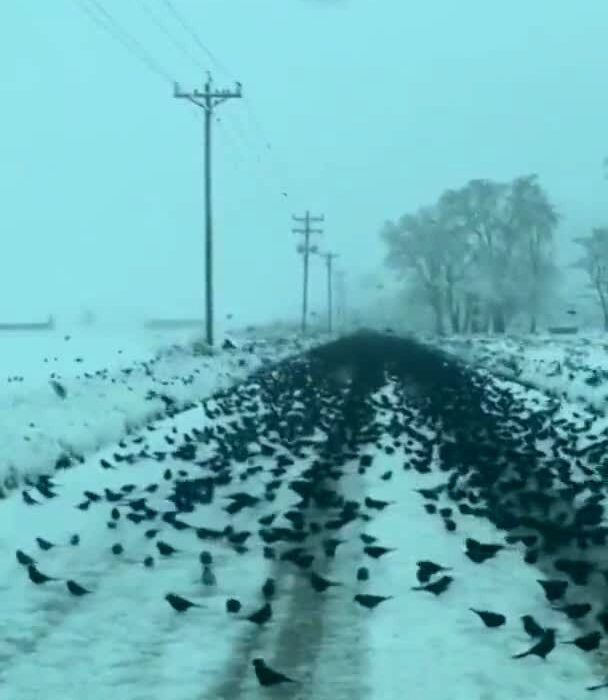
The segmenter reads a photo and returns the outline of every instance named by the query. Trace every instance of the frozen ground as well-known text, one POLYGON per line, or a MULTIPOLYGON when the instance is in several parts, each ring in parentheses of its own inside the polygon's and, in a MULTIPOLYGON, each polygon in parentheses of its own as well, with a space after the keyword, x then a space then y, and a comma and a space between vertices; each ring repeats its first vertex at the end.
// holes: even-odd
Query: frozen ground
POLYGON ((49 469, 62 457, 74 463, 83 455, 119 440, 127 434, 163 413, 169 400, 178 410, 245 376, 262 364, 299 351, 303 346, 294 336, 271 340, 235 332, 237 349, 217 352, 211 356, 194 352, 193 347, 198 334, 179 331, 81 330, 8 334, 2 336, 3 349, 0 378, 3 389, 0 399, 0 483, 10 488, 18 484, 22 476, 36 474, 49 469))
MULTIPOLYGON (((163 524, 161 538, 180 551, 162 558, 144 534, 147 524, 134 527, 122 518, 110 529, 112 503, 92 503, 86 511, 76 508, 86 490, 101 494, 133 485, 132 499, 145 494, 150 508, 167 508, 165 470, 189 469, 191 465, 171 455, 170 440, 223 423, 221 417, 211 418, 200 403, 173 416, 152 421, 151 405, 140 396, 150 388, 145 372, 129 374, 123 385, 105 380, 93 383, 67 368, 60 370, 68 395, 64 401, 40 382, 33 392, 49 390, 40 410, 55 433, 52 450, 38 442, 39 471, 50 470, 56 441, 63 441, 85 455, 83 464, 53 473, 56 497, 45 501, 33 488, 27 491, 40 505, 27 505, 17 490, 0 503, 0 582, 4 612, 0 620, 0 694, 10 698, 157 700, 205 700, 267 697, 324 700, 401 700, 408 696, 430 700, 511 700, 515 697, 560 700, 586 697, 585 686, 602 681, 601 669, 586 655, 570 646, 559 645, 546 662, 533 656, 515 661, 509 657, 532 646, 518 618, 531 613, 541 624, 557 628, 560 639, 572 639, 580 633, 572 622, 549 607, 536 581, 541 571, 524 564, 516 546, 478 567, 463 556, 462 543, 466 536, 485 542, 504 542, 503 535, 480 517, 458 516, 458 532, 447 532, 440 519, 427 517, 415 488, 434 486, 436 475, 405 469, 413 443, 389 455, 388 438, 364 451, 373 458, 371 469, 359 475, 356 460, 345 465, 341 494, 360 502, 367 496, 393 502, 366 524, 358 520, 341 529, 336 559, 317 559, 315 571, 342 584, 321 594, 311 590, 307 571, 259 556, 262 544, 254 534, 248 551, 238 555, 223 542, 201 541, 192 530, 178 531, 163 524), (429 559, 449 567, 454 580, 448 591, 439 597, 413 590, 417 560, 429 559), (260 688, 251 670, 251 659, 258 655, 299 682, 276 689, 260 688), (278 580, 272 622, 261 629, 242 618, 263 605, 259 590, 267 575, 278 580), (34 557, 41 572, 59 579, 36 587, 14 556, 17 548, 34 557), (362 554, 361 533, 377 536, 379 544, 396 550, 375 561, 362 554), (197 556, 202 548, 212 553, 217 587, 203 586, 197 556), (498 629, 486 629, 469 606, 506 614, 508 623, 498 629), (148 453, 169 452, 163 462, 144 458, 131 465, 114 458, 140 449, 143 435, 148 453), (203 606, 178 615, 162 598, 170 590, 203 606), (392 597, 373 610, 361 609, 352 599, 361 592, 392 597), (92 592, 79 599, 67 593, 65 581, 71 577, 92 592), (224 608, 230 596, 243 602, 243 611, 232 617, 224 608), (355 572, 360 565, 370 567, 369 583, 357 582, 355 572), (41 536, 57 546, 45 552, 35 542, 41 536), (131 420, 131 431, 121 447, 115 443, 125 435, 125 418, 131 420), (141 564, 149 553, 155 556, 155 567, 147 568, 141 564), (105 405, 96 403, 95 391, 105 391, 105 405), (102 457, 117 467, 113 471, 100 467, 102 457), (119 541, 125 550, 118 556, 110 548, 119 541), (67 418, 77 415, 83 422, 71 427, 67 418), (122 419, 112 423, 110 405, 122 419), (147 494, 145 488, 159 483, 157 492, 147 494), (76 546, 69 543, 75 533, 81 538, 76 546), (66 406, 78 400, 78 410, 66 406)), ((229 523, 237 530, 257 530, 259 516, 285 512, 299 499, 282 483, 273 502, 261 502, 229 519, 224 510, 226 494, 242 490, 259 497, 272 479, 276 458, 259 456, 252 461, 232 464, 233 484, 219 490, 214 502, 181 518, 191 526, 221 529, 229 523), (256 475, 245 474, 252 463, 263 467, 256 475)), ((169 382, 162 390, 183 402, 195 401, 250 371, 261 359, 239 367, 242 351, 205 360, 177 350, 161 356, 154 373, 169 382), (179 394, 179 377, 190 377, 202 364, 205 370, 179 394)), ((316 455, 312 448, 290 468, 290 479, 307 469, 316 455)), ((109 376, 119 377, 126 365, 99 357, 89 368, 112 366, 109 376)), ((379 393, 387 397, 388 406, 378 412, 378 420, 387 424, 391 416, 392 386, 379 393)), ((3 456, 12 463, 19 444, 8 443, 3 456)), ((577 411, 565 402, 562 415, 575 421, 577 411)), ((36 392, 27 407, 39 422, 36 392)), ((158 348, 141 347, 146 362, 158 348)), ((269 357, 295 350, 285 344, 269 357)), ((132 367, 143 360, 130 352, 132 367)))
POLYGON ((576 402, 584 403, 604 412, 608 401, 608 339, 605 333, 581 335, 558 337, 548 334, 541 334, 530 336, 509 336, 502 338, 494 336, 450 337, 440 340, 438 344, 474 362, 480 363, 492 370, 576 402))

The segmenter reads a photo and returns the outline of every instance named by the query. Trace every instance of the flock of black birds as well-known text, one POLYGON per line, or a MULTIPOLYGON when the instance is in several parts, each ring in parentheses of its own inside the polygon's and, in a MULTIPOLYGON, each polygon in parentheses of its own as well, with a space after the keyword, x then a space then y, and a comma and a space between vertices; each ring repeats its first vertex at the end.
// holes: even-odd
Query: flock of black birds
MULTIPOLYGON (((601 563, 608 530, 604 524, 603 485, 595 467, 604 449, 604 439, 578 448, 577 431, 588 433, 593 416, 580 425, 556 417, 560 402, 545 398, 523 400, 482 373, 447 354, 410 339, 364 331, 254 372, 248 379, 201 402, 208 422, 180 435, 176 428, 164 436, 167 450, 149 450, 144 432, 131 439, 132 452, 125 440, 119 444, 124 453, 114 453, 114 463, 134 464, 145 460, 168 461, 162 480, 141 488, 128 483, 117 489, 86 490, 76 508, 108 511, 108 529, 117 529, 120 522, 142 529, 151 548, 140 564, 154 571, 159 561, 179 551, 169 543, 171 531, 190 531, 194 542, 222 542, 237 556, 252 551, 301 571, 321 600, 327 591, 344 585, 314 571, 319 561, 338 557, 345 526, 356 521, 371 523, 375 514, 395 504, 368 496, 360 502, 342 495, 339 482, 345 473, 365 474, 375 461, 365 448, 377 447, 389 454, 404 454, 403 469, 442 478, 440 484, 418 489, 426 513, 442 518, 446 531, 458 537, 459 515, 486 518, 505 534, 505 543, 483 543, 467 537, 463 553, 478 566, 507 549, 522 545, 523 558, 528 565, 552 567, 553 575, 538 580, 550 605, 584 628, 580 637, 563 641, 585 652, 595 651, 608 631, 608 603, 603 601, 608 575, 601 563), (228 519, 245 510, 255 511, 258 526, 238 531, 232 524, 214 528, 195 526, 188 519, 219 498, 229 501, 223 509, 228 519), (300 500, 283 513, 275 507, 278 490, 287 489, 300 500), (264 471, 269 478, 259 496, 244 484, 264 471), (150 506, 150 494, 166 494, 166 509, 150 506), (400 390, 391 398, 379 391, 390 378, 400 390), (390 411, 390 424, 381 426, 374 418, 378 410, 390 411), (198 452, 202 446, 213 455, 200 460, 198 452), (298 472, 294 466, 307 460, 310 466, 298 472), (437 438, 429 438, 424 427, 432 427, 437 438), (269 467, 259 465, 261 458, 274 463, 269 467)), ((418 562, 416 591, 442 597, 457 580, 450 568, 423 559, 418 562)), ((556 645, 556 630, 525 614, 520 621, 534 644, 513 659, 534 655, 546 659, 556 645)), ((15 556, 33 584, 40 586, 61 580, 73 597, 95 594, 79 582, 45 575, 32 555, 18 549, 15 556)), ((360 535, 362 562, 354 577, 356 583, 374 581, 373 562, 395 550, 365 532, 360 535)), ((278 582, 269 577, 261 586, 258 607, 243 618, 259 626, 271 621, 278 582)), ((21 494, 31 508, 57 495, 51 475, 41 475, 21 494)), ((260 685, 295 682, 256 657, 251 664, 260 685)), ((217 586, 213 557, 205 548, 199 554, 202 586, 217 586)), ((357 592, 352 602, 369 610, 400 594, 357 592)), ((501 612, 470 608, 487 628, 500 628, 508 619, 501 612)), ((179 614, 201 604, 169 590, 165 601, 179 614)), ((229 616, 240 614, 244 603, 230 596, 224 605, 229 616)), ((56 545, 39 536, 36 546, 45 553, 56 545)), ((124 547, 117 541, 111 552, 120 557, 124 547)), ((103 469, 118 469, 113 462, 102 460, 103 469)), ((79 547, 79 536, 75 533, 68 546, 79 547)), ((380 478, 389 481, 393 472, 385 471, 380 478)))

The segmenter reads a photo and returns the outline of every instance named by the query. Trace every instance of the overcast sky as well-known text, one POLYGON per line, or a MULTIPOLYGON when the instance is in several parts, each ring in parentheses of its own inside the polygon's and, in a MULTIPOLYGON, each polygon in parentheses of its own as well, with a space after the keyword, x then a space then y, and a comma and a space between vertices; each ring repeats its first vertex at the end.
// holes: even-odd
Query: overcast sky
MULTIPOLYGON (((166 75, 160 76, 85 14, 92 0, 4 0, 0 14, 0 82, 2 89, 0 144, 1 237, 0 317, 75 315, 83 305, 151 316, 196 316, 202 314, 204 244, 202 111, 172 96, 172 78, 185 88, 202 87, 208 68, 221 88, 242 81, 245 99, 228 101, 218 108, 213 145, 217 315, 231 313, 246 322, 299 313, 302 274, 290 215, 325 214, 322 246, 341 255, 336 264, 352 277, 380 268, 384 252, 377 236, 383 222, 434 201, 446 187, 458 187, 474 176, 504 180, 536 171, 565 219, 559 233, 562 242, 608 220, 608 184, 603 178, 602 161, 608 150, 608 6, 604 0, 512 0, 508 3, 466 0, 170 0, 97 0, 124 29, 141 43, 166 75), (186 33, 169 10, 171 3, 185 17, 215 61, 186 33)), ((321 306, 325 289, 322 264, 314 261, 312 306, 321 306)))

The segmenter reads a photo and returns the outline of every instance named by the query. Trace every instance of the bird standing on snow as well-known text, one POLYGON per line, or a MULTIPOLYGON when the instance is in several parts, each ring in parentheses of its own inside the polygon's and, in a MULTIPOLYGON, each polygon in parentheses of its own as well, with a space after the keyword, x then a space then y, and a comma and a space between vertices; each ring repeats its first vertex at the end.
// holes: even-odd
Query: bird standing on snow
POLYGON ((311 584, 314 590, 321 593, 331 587, 341 585, 340 583, 328 580, 312 571, 310 577, 311 584))
POLYGON ((192 607, 203 607, 175 594, 170 593, 165 596, 165 600, 169 603, 174 610, 181 613, 187 610, 192 607))
POLYGON ((272 616, 272 608, 270 604, 271 603, 267 603, 258 610, 247 617, 247 621, 248 620, 256 624, 260 625, 264 624, 270 620, 272 616))
POLYGON ((442 593, 446 591, 454 579, 450 575, 445 575, 436 581, 432 583, 423 586, 413 587, 412 590, 417 590, 430 592, 437 596, 441 595, 442 593))
POLYGON ((217 582, 216 583, 216 578, 212 570, 210 565, 204 565, 202 570, 201 581, 204 585, 209 586, 215 586, 217 582))
POLYGON ((524 629, 527 634, 531 637, 539 637, 544 633, 544 628, 536 622, 536 620, 530 615, 523 615, 521 618, 524 629))
POLYGON ((597 649, 601 641, 601 634, 599 631, 595 631, 579 637, 573 640, 561 642, 564 644, 573 644, 583 651, 588 652, 597 649))
POLYGON ((500 544, 487 544, 481 543, 471 538, 467 538, 465 541, 465 545, 466 549, 465 553, 468 558, 475 563, 480 564, 491 558, 493 558, 500 550, 505 549, 505 546, 500 544))
POLYGON ((498 627, 504 625, 506 621, 506 617, 499 613, 495 613, 488 611, 484 611, 470 608, 471 611, 478 615, 485 625, 487 627, 493 628, 498 627))
POLYGON ((294 680, 274 670, 267 666, 263 659, 259 658, 255 658, 252 663, 254 667, 255 673, 259 683, 262 686, 272 686, 283 683, 294 683, 294 680))
POLYGON ((548 654, 555 648, 555 629, 547 628, 543 633, 539 641, 527 651, 513 656, 512 658, 517 659, 523 658, 529 655, 535 655, 545 659, 548 654))
POLYGON ((38 570, 34 564, 30 564, 28 567, 28 575, 30 579, 34 584, 39 585, 43 584, 50 581, 57 581, 61 579, 59 579, 47 576, 38 570))
POLYGON ((67 580, 66 585, 69 592, 73 595, 78 597, 86 595, 92 592, 86 589, 76 582, 72 580, 67 580))
POLYGON ((427 583, 434 574, 444 571, 450 570, 449 567, 445 567, 428 560, 422 560, 417 562, 418 570, 416 575, 418 580, 421 584, 427 583))
POLYGON ((366 594, 358 594, 354 596, 354 601, 364 607, 369 609, 373 609, 381 603, 392 598, 392 596, 378 596, 366 594))

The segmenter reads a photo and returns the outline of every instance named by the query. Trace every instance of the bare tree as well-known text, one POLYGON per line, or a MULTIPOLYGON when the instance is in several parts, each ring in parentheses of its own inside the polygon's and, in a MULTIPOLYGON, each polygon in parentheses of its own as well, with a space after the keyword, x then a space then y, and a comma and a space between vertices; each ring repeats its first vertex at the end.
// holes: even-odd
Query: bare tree
POLYGON ((537 174, 517 177, 511 185, 508 203, 510 211, 507 223, 506 237, 517 244, 516 256, 519 281, 527 287, 525 296, 526 304, 530 318, 530 332, 536 332, 539 312, 543 294, 551 290, 551 285, 556 279, 557 270, 554 261, 553 235, 559 220, 559 216, 539 183, 537 174))
POLYGON ((424 297, 431 307, 434 315, 435 330, 439 335, 446 332, 444 290, 443 286, 446 255, 442 243, 442 232, 436 221, 434 208, 424 207, 414 214, 407 214, 401 217, 397 223, 386 222, 381 234, 388 247, 386 264, 400 273, 409 269, 414 271, 418 283, 424 292, 424 297))
POLYGON ((608 227, 593 228, 591 236, 575 238, 575 242, 582 246, 584 250, 583 256, 571 266, 583 270, 588 274, 590 286, 594 292, 601 306, 604 322, 604 329, 608 331, 608 227))

